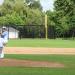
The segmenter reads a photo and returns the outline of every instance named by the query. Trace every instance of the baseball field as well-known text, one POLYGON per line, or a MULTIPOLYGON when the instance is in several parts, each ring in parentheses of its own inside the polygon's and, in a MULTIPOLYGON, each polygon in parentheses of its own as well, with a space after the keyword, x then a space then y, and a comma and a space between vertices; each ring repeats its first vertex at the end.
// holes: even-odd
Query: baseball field
POLYGON ((5 57, 4 59, 0 59, 0 74, 3 75, 75 75, 75 40, 60 40, 62 39, 51 40, 47 39, 49 40, 41 39, 23 39, 21 40, 18 39, 14 40, 9 40, 9 42, 6 48, 5 49, 5 57))

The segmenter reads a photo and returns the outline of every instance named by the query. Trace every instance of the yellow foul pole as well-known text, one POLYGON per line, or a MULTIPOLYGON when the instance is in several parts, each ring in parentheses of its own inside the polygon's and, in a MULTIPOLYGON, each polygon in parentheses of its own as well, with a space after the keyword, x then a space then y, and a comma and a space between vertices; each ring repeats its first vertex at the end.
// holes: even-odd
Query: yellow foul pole
POLYGON ((45 38, 48 39, 48 33, 47 22, 47 14, 45 14, 45 38))

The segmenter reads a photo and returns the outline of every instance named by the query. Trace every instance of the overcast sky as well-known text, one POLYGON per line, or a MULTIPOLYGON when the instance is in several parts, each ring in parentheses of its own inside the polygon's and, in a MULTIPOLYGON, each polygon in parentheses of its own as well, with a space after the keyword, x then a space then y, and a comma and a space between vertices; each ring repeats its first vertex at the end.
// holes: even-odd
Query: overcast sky
MULTIPOLYGON (((54 0, 40 0, 42 6, 44 11, 48 10, 50 10, 48 9, 53 10, 53 6, 54 0)), ((0 0, 0 6, 2 4, 4 0, 0 0)))
POLYGON ((54 0, 40 0, 42 7, 43 5, 43 10, 45 11, 51 9, 49 10, 53 10, 53 6, 54 0))

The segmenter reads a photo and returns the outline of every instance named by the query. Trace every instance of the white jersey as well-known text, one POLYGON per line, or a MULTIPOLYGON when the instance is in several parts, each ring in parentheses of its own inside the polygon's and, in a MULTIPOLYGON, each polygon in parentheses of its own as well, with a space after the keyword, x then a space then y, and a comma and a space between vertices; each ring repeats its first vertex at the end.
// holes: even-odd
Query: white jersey
POLYGON ((1 37, 4 39, 5 43, 9 42, 8 41, 8 32, 6 31, 4 32, 3 32, 1 37))
POLYGON ((0 48, 3 48, 4 47, 3 43, 4 45, 4 39, 0 37, 0 48))

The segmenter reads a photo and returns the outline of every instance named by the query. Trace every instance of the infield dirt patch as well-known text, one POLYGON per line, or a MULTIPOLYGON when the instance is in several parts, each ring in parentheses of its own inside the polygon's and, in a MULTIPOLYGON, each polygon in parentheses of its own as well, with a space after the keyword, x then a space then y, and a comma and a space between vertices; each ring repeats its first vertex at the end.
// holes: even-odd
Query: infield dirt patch
POLYGON ((52 67, 61 68, 59 67, 63 68, 64 66, 65 65, 58 62, 54 62, 44 61, 36 61, 28 60, 24 60, 10 59, 0 59, 0 66, 2 66, 3 68, 3 66, 7 67, 11 66, 10 67, 14 66, 19 67, 52 67))
MULTIPOLYGON (((7 54, 68 54, 75 55, 75 48, 41 48, 27 47, 5 47, 4 51, 6 55, 7 54)), ((20 67, 18 66, 25 67, 55 67, 59 68, 60 67, 64 67, 64 64, 62 64, 58 62, 54 62, 42 61, 37 61, 27 60, 23 60, 9 59, 0 59, 0 66, 16 66, 20 67)))
POLYGON ((68 54, 75 55, 75 48, 46 48, 36 47, 38 48, 34 47, 5 47, 4 52, 5 50, 5 54, 68 54))

